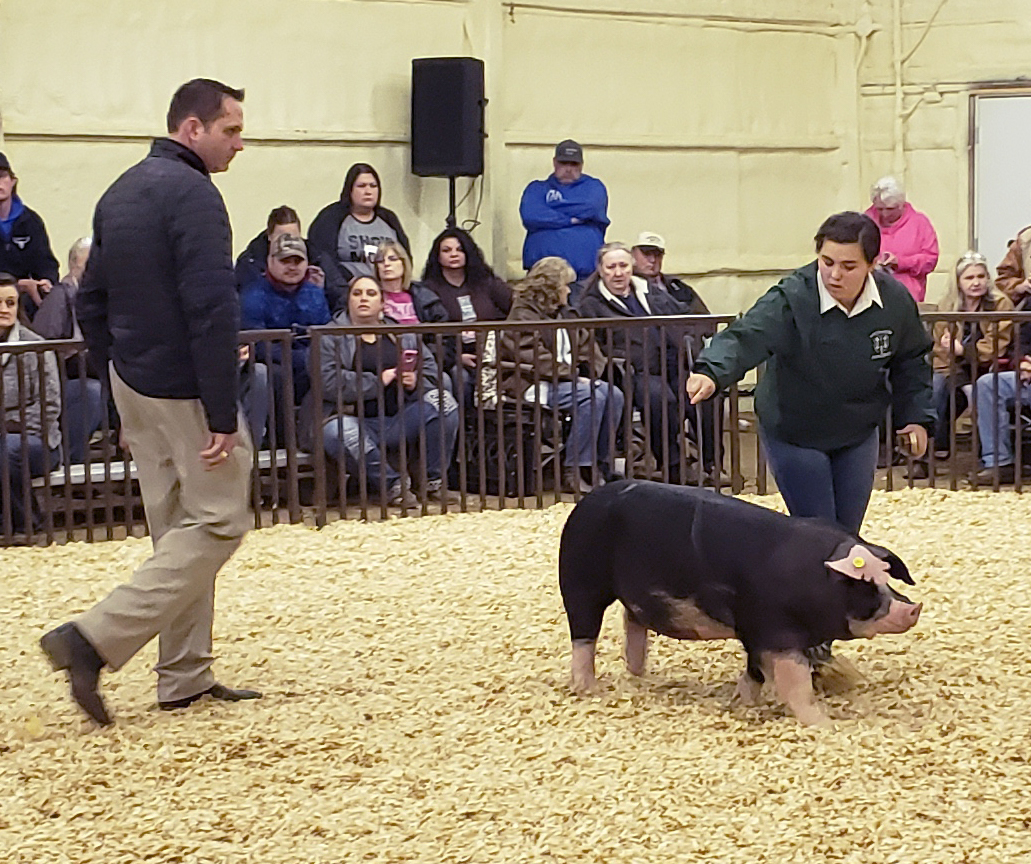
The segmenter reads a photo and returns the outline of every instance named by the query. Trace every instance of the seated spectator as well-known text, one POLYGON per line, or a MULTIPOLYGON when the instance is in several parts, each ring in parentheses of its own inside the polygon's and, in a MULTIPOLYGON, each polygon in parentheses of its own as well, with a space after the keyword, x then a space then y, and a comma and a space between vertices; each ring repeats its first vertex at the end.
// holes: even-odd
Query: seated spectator
MULTIPOLYGON (((104 403, 100 381, 96 377, 82 376, 78 363, 68 360, 65 365, 67 380, 63 398, 66 432, 65 451, 70 464, 84 463, 91 436, 100 428, 103 421, 104 403)), ((91 238, 83 237, 76 240, 69 251, 67 275, 44 296, 31 322, 32 330, 44 339, 81 339, 75 311, 75 301, 92 244, 91 238)))
MULTIPOLYGON (((504 320, 512 308, 512 289, 506 282, 498 277, 484 260, 483 253, 469 234, 458 228, 448 228, 435 238, 423 272, 422 283, 440 298, 450 321, 457 322, 504 320)), ((478 362, 476 331, 464 331, 457 349, 458 360, 466 370, 474 370, 478 362)), ((470 403, 475 384, 474 375, 467 373, 462 378, 466 405, 470 403)), ((449 366, 453 378, 457 383, 458 377, 449 366)))
MULTIPOLYGON (((957 414, 967 408, 967 400, 961 388, 973 382, 977 375, 989 372, 995 357, 1005 357, 1012 337, 1013 325, 1011 321, 999 322, 996 328, 968 320, 960 325, 940 321, 935 323, 932 333, 934 343, 932 359, 934 399, 937 415, 934 436, 936 456, 945 459, 949 454, 950 429, 953 418, 950 413, 950 378, 954 383, 957 414)), ((993 288, 985 256, 969 250, 957 262, 954 270, 952 290, 937 308, 941 311, 984 312, 1013 310, 1013 302, 993 288)))
MULTIPOLYGON (((409 482, 390 463, 382 461, 380 444, 397 451, 405 441, 410 462, 419 451, 419 437, 424 434, 425 451, 426 495, 441 498, 444 472, 451 461, 458 428, 457 406, 451 394, 440 389, 436 363, 430 350, 410 336, 399 340, 390 335, 365 333, 328 336, 322 341, 321 366, 324 417, 331 418, 324 424, 324 450, 334 462, 349 457, 353 466, 364 463, 367 481, 374 490, 384 481, 390 505, 414 506, 409 482), (360 427, 356 414, 359 401, 363 402, 364 416, 360 427), (406 369, 405 355, 413 350, 411 369, 406 369), (344 404, 344 415, 337 415, 338 401, 344 404), (440 423, 444 423, 444 445, 442 450, 440 423), (444 410, 440 411, 442 394, 444 410)), ((337 313, 332 322, 338 326, 361 326, 394 323, 385 313, 384 293, 375 279, 360 277, 349 287, 348 308, 337 313)))
MULTIPOLYGON (((237 259, 235 269, 238 290, 242 291, 252 282, 260 280, 264 274, 270 247, 276 236, 283 234, 302 235, 300 218, 293 208, 283 205, 272 210, 269 215, 266 230, 255 236, 237 259)), ((334 311, 346 296, 346 283, 336 263, 335 256, 313 249, 313 244, 305 241, 309 263, 306 280, 325 290, 329 308, 334 311)))
MULTIPOLYGON (((1031 407, 1031 325, 1024 323, 1018 329, 1016 354, 1018 358, 1017 369, 982 374, 974 383, 974 399, 976 403, 978 434, 982 469, 975 478, 978 485, 993 485, 996 468, 1001 483, 1011 483, 1015 481, 1014 445, 1010 413, 1018 404, 1031 407)), ((1031 464, 1025 455, 1023 468, 1026 475, 1031 464)))
POLYGON ((881 251, 876 264, 892 273, 906 288, 918 303, 925 300, 927 275, 935 269, 939 255, 938 242, 936 233, 928 217, 908 203, 901 183, 895 177, 887 176, 877 181, 871 189, 872 206, 865 213, 875 221, 881 231, 881 251))
POLYGON ((344 280, 349 284, 356 276, 374 276, 373 258, 380 245, 388 241, 397 242, 411 256, 409 241, 396 214, 381 205, 381 185, 379 175, 373 167, 365 163, 356 163, 348 169, 339 201, 332 203, 321 210, 311 225, 310 240, 318 251, 333 254, 344 280))
MULTIPOLYGON (((25 509, 26 487, 23 480, 26 467, 29 478, 41 476, 59 465, 61 440, 59 421, 61 411, 60 388, 56 360, 52 352, 22 354, 21 364, 16 356, 8 352, 0 354, 3 382, 4 441, 0 471, 6 473, 9 482, 11 528, 14 533, 26 533, 31 515, 31 499, 29 514, 25 509), (43 363, 42 376, 45 390, 41 390, 40 358, 43 363)), ((16 280, 12 274, 0 273, 0 344, 43 341, 19 319, 19 293, 16 280)), ((7 522, 0 480, 0 534, 4 533, 7 522)))
POLYGON ((644 279, 650 292, 657 291, 665 291, 682 305, 685 314, 698 315, 709 315, 710 311, 702 299, 692 287, 678 278, 663 274, 662 268, 666 246, 663 237, 654 232, 645 231, 640 234, 637 243, 631 248, 634 264, 634 274, 644 279))
POLYGON ((80 338, 75 312, 75 300, 92 244, 91 237, 82 237, 75 241, 69 251, 67 275, 52 287, 44 296, 31 320, 32 330, 45 339, 63 339, 80 338))
POLYGON ((18 291, 26 296, 21 306, 26 317, 31 320, 43 298, 58 280, 58 263, 53 253, 43 220, 36 212, 25 206, 17 192, 18 180, 6 155, 0 152, 0 271, 15 276, 18 291))
POLYGON ((1009 243, 1007 252, 997 268, 996 288, 1015 304, 1021 303, 1031 292, 1031 233, 1031 225, 1018 232, 1017 237, 1009 243))
MULTIPOLYGON (((410 255, 400 243, 386 240, 376 251, 373 257, 375 271, 373 275, 383 290, 385 315, 400 324, 435 323, 449 321, 448 313, 438 295, 420 282, 413 281, 410 255)), ((443 364, 441 370, 447 388, 451 390, 451 383, 445 371, 457 362, 456 340, 452 337, 445 337, 443 341, 443 364)), ((425 340, 435 352, 436 339, 429 335, 425 340)))
POLYGON ((539 400, 549 409, 554 405, 573 414, 569 437, 564 448, 563 484, 568 491, 588 492, 592 487, 592 469, 596 463, 602 482, 613 478, 613 456, 610 443, 622 417, 624 402, 623 392, 601 379, 606 362, 587 330, 575 327, 576 312, 567 305, 570 283, 576 279, 575 271, 562 258, 546 257, 534 264, 525 280, 516 286, 508 322, 529 322, 571 319, 570 329, 526 330, 504 329, 501 340, 501 358, 516 365, 501 370, 501 389, 514 400, 521 394, 530 402, 539 400), (574 340, 577 347, 575 354, 578 366, 574 367, 574 340))
MULTIPOLYGON (((281 234, 272 242, 266 262, 265 275, 245 288, 241 298, 241 330, 291 329, 302 336, 308 327, 328 323, 331 318, 324 291, 306 278, 308 265, 306 244, 298 235, 281 234)), ((299 403, 310 387, 307 365, 308 350, 302 339, 295 338, 291 354, 295 405, 299 403)), ((280 344, 271 345, 271 357, 261 344, 256 359, 269 365, 272 382, 277 396, 283 393, 280 344)))
MULTIPOLYGON (((677 391, 679 380, 679 355, 676 332, 668 328, 663 342, 658 327, 625 329, 616 325, 609 333, 599 334, 609 358, 625 358, 629 365, 630 379, 624 378, 623 389, 632 388, 633 403, 642 413, 646 411, 650 448, 660 471, 665 464, 663 441, 664 429, 668 440, 669 474, 674 482, 688 482, 689 478, 680 476, 680 441, 684 420, 677 391)), ((589 280, 577 308, 582 318, 611 318, 616 321, 639 317, 682 314, 682 307, 666 292, 649 290, 643 278, 633 276, 633 256, 624 244, 610 243, 601 247, 598 254, 597 279, 589 280)), ((710 481, 715 465, 715 401, 701 405, 701 445, 703 468, 710 481)))

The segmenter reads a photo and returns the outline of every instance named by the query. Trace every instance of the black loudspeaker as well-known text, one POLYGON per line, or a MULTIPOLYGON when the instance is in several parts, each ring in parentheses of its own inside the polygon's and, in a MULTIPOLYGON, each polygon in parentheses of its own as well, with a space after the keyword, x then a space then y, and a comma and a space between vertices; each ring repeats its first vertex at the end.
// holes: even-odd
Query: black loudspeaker
POLYGON ((483 174, 484 158, 484 62, 478 59, 469 57, 416 58, 412 62, 411 118, 411 156, 412 172, 419 176, 477 176, 483 174))

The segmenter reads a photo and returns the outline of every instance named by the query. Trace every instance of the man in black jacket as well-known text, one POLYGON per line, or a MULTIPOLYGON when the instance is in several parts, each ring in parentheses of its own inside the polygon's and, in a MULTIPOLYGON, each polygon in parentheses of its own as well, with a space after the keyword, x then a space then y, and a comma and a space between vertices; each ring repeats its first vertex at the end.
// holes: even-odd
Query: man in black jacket
POLYGON ((112 392, 122 420, 122 437, 133 454, 155 551, 124 584, 78 618, 46 634, 40 643, 54 668, 67 670, 74 700, 100 725, 112 722, 97 688, 102 666, 119 669, 155 636, 159 636, 158 698, 161 709, 184 708, 203 696, 229 701, 260 697, 255 691, 232 690, 213 680, 211 635, 215 576, 239 545, 248 525, 247 497, 252 449, 244 426, 238 425, 237 350, 239 308, 234 279, 228 213, 209 173, 224 171, 242 148, 242 91, 208 79, 194 79, 176 90, 168 114, 169 137, 154 140, 149 156, 123 174, 101 198, 94 215, 93 245, 77 301, 78 320, 93 359, 110 375, 112 392))
POLYGON ((59 280, 59 265, 53 253, 43 220, 35 211, 25 206, 17 193, 18 180, 6 155, 0 151, 0 270, 15 276, 19 293, 23 295, 22 304, 30 318, 45 296, 59 280))

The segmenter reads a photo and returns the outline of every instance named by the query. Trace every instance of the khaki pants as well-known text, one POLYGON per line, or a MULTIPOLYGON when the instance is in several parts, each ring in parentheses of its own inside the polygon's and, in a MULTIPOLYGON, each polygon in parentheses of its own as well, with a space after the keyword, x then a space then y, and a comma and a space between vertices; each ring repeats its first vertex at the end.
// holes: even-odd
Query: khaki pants
POLYGON ((216 574, 239 546, 250 522, 247 505, 252 456, 250 442, 242 418, 238 427, 240 442, 223 465, 206 472, 198 454, 206 445, 210 434, 200 400, 153 399, 137 393, 119 378, 111 365, 112 393, 121 418, 123 432, 137 467, 140 488, 154 549, 152 556, 137 569, 129 582, 114 589, 108 596, 78 618, 76 623, 111 669, 119 669, 155 636, 159 636, 158 701, 176 700, 200 693, 213 685, 212 626, 216 574))

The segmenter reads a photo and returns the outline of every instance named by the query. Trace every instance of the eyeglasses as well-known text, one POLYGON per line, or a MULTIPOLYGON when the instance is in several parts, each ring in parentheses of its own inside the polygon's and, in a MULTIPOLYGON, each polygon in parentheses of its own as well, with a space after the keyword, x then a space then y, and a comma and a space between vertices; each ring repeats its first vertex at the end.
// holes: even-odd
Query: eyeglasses
POLYGON ((974 263, 987 264, 987 259, 983 254, 973 251, 968 251, 960 258, 958 263, 962 264, 969 263, 974 263))
POLYGON ((377 263, 397 262, 402 260, 398 255, 394 254, 387 254, 377 259, 376 262, 377 263))

